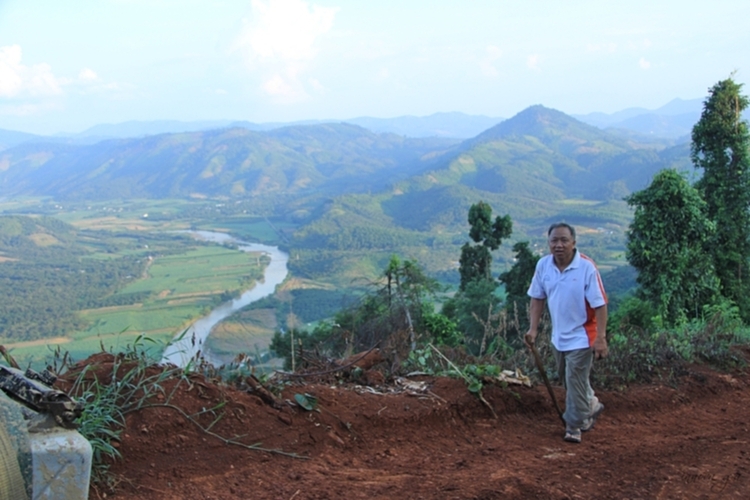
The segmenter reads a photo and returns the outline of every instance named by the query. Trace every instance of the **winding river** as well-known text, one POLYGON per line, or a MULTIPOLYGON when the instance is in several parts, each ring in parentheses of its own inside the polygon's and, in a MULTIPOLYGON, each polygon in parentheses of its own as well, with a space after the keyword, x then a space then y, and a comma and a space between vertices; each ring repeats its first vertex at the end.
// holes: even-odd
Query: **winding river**
POLYGON ((203 348, 203 344, 210 334, 213 327, 221 321, 242 308, 253 302, 272 294, 275 290, 276 286, 283 282, 288 273, 287 265, 288 255, 276 247, 240 241, 224 233, 205 231, 188 231, 195 236, 201 239, 218 243, 232 243, 237 244, 240 250, 248 252, 261 252, 266 254, 272 259, 264 273, 264 279, 260 282, 256 282, 252 288, 244 292, 239 298, 223 303, 206 316, 195 321, 179 340, 175 340, 165 349, 162 359, 162 363, 169 363, 185 368, 200 350, 205 360, 213 364, 221 364, 220 360, 214 359, 212 355, 203 348))

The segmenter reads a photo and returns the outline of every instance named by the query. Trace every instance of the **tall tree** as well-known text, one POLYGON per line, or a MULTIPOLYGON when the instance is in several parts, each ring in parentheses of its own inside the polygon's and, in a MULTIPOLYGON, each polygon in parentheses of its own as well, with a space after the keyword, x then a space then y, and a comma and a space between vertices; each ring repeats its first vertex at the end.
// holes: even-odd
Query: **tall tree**
POLYGON ((414 260, 407 260, 402 263, 398 257, 393 254, 383 275, 386 281, 384 289, 390 311, 396 310, 402 312, 405 316, 409 334, 410 346, 413 351, 416 347, 416 335, 412 311, 420 317, 416 318, 421 321, 421 316, 424 310, 422 306, 426 294, 434 295, 439 289, 439 285, 437 281, 426 276, 420 266, 414 260))
POLYGON ((627 258, 631 265, 639 271, 637 281, 641 286, 638 294, 654 307, 667 325, 675 325, 686 319, 698 317, 704 304, 711 303, 716 297, 719 285, 708 250, 715 233, 715 224, 706 216, 706 204, 695 189, 675 170, 662 170, 654 178, 649 187, 625 198, 629 205, 635 207, 634 217, 627 234, 627 258))
POLYGON ((493 281, 490 272, 492 260, 491 251, 498 249, 502 241, 512 234, 512 222, 509 215, 502 217, 498 216, 492 222, 492 209, 489 204, 481 201, 470 207, 468 218, 470 226, 469 236, 476 244, 472 245, 468 242, 462 246, 459 264, 459 269, 461 278, 460 289, 464 290, 470 281, 481 280, 493 281))
POLYGON ((748 105, 748 98, 741 94, 742 84, 735 83, 731 77, 719 82, 710 89, 701 117, 692 132, 691 158, 696 168, 703 169, 703 175, 697 185, 707 205, 708 217, 716 224, 716 233, 711 246, 711 252, 723 295, 736 303, 743 312, 746 321, 750 319, 750 278, 748 268, 750 253, 750 161, 748 150, 750 139, 747 122, 741 119, 741 115, 748 105))
POLYGON ((532 252, 527 241, 516 242, 513 248, 515 255, 515 262, 510 270, 500 274, 498 280, 505 285, 506 297, 505 308, 510 318, 517 320, 517 327, 516 332, 520 341, 520 334, 526 332, 528 328, 528 309, 529 299, 527 292, 535 271, 536 265, 541 256, 532 252))
POLYGON ((475 244, 465 243, 462 248, 459 263, 459 270, 461 278, 459 291, 444 309, 445 314, 455 321, 459 330, 463 333, 466 347, 473 354, 481 355, 486 347, 487 328, 492 316, 496 314, 500 299, 495 293, 499 283, 492 278, 491 273, 492 256, 491 251, 498 249, 503 239, 508 238, 512 232, 512 222, 509 215, 492 219, 492 209, 489 204, 481 201, 469 207, 468 220, 470 226, 469 235, 475 244))

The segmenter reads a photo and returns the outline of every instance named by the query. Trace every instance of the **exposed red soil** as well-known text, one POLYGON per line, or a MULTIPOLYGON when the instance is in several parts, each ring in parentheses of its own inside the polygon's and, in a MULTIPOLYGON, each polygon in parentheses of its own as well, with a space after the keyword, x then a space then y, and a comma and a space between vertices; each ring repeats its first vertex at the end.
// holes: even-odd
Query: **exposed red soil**
MULTIPOLYGON (((582 445, 562 441, 564 430, 544 386, 486 386, 483 394, 498 416, 497 420, 461 380, 424 377, 409 379, 424 382, 430 390, 421 392, 379 386, 377 395, 360 386, 315 383, 288 385, 283 392, 284 403, 278 410, 255 394, 212 383, 199 377, 180 385, 169 403, 193 415, 224 402, 218 422, 210 411, 194 418, 218 436, 289 454, 252 450, 226 442, 201 430, 173 408, 155 407, 129 414, 119 449, 123 456, 110 470, 119 481, 115 493, 92 487, 90 498, 156 499, 271 499, 275 500, 348 499, 679 499, 750 498, 750 376, 747 370, 724 374, 693 365, 675 388, 665 385, 636 386, 623 391, 596 391, 606 408, 593 430, 584 434, 582 445), (294 395, 304 393, 317 397, 319 411, 307 411, 294 403, 294 395)), ((564 402, 562 388, 557 389, 557 399, 564 402)), ((164 385, 168 395, 174 382, 164 385)))

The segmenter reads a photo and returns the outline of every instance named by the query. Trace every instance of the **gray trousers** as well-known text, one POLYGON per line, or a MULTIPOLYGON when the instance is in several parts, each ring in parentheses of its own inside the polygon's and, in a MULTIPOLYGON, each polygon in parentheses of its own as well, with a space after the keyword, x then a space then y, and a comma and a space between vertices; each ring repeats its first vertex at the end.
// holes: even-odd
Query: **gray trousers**
POLYGON ((593 350, 589 348, 562 352, 556 350, 553 345, 552 349, 557 366, 559 376, 566 390, 566 402, 563 417, 566 422, 568 429, 576 429, 582 426, 585 419, 589 418, 598 401, 590 384, 590 373, 593 361, 593 350))

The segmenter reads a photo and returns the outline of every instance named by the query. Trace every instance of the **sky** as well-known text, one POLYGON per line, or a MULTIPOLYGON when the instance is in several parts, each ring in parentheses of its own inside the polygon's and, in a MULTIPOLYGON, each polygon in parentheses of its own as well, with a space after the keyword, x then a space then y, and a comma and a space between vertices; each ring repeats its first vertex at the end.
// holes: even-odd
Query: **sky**
POLYGON ((244 120, 258 123, 363 117, 425 116, 442 111, 506 118, 538 103, 570 114, 611 113, 635 106, 654 110, 674 99, 705 98, 711 85, 731 75, 742 84, 750 79, 750 3, 746 0, 512 0, 0 0, 0 128, 41 134, 76 133, 98 124, 158 120, 244 120))

